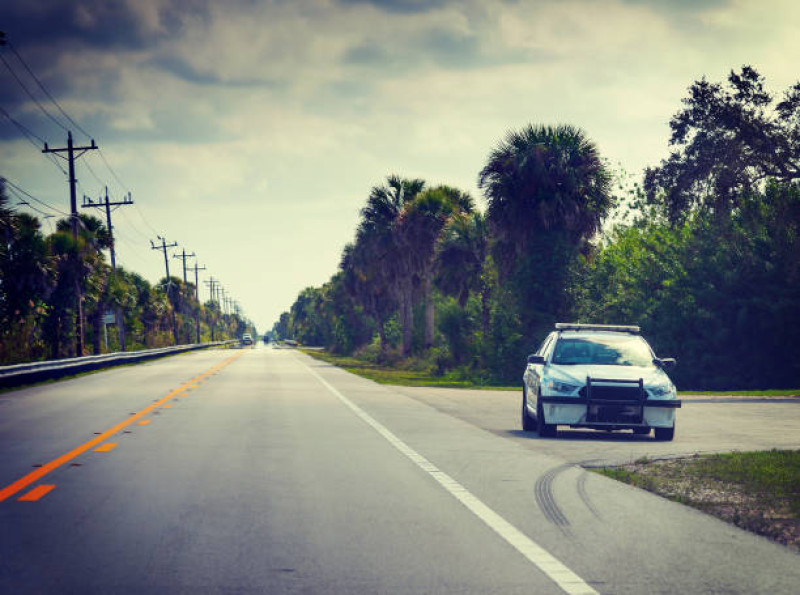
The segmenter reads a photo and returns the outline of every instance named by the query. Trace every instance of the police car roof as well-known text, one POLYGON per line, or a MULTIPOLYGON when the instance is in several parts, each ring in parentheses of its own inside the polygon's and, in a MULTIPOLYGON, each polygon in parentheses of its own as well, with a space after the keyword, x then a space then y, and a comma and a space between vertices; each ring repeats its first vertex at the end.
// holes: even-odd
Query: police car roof
POLYGON ((595 324, 567 323, 556 323, 555 328, 560 331, 596 331, 617 332, 621 332, 633 334, 640 334, 640 327, 633 325, 617 325, 595 324))

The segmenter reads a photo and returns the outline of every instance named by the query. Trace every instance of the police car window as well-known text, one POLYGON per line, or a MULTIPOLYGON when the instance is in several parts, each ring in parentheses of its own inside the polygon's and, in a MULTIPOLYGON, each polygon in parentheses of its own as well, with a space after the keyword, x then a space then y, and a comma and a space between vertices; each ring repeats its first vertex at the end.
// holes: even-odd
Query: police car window
POLYGON ((552 333, 546 337, 539 349, 536 353, 538 355, 545 356, 553 338, 553 334, 552 333))
POLYGON ((560 365, 605 365, 646 366, 652 364, 652 354, 646 343, 640 336, 607 336, 562 338, 556 343, 552 363, 560 365))

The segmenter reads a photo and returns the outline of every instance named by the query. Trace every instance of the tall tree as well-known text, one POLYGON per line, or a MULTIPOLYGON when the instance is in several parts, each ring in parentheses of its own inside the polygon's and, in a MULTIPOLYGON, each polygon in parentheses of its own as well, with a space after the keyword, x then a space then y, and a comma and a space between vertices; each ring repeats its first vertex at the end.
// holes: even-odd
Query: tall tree
POLYGON ((599 230, 613 203, 610 187, 611 177, 603 163, 595 145, 582 130, 571 126, 529 126, 519 131, 513 131, 491 152, 488 162, 479 175, 479 187, 483 189, 489 203, 487 217, 494 240, 493 253, 501 283, 511 281, 526 331, 531 340, 566 310, 565 289, 569 270, 578 254, 599 230))
POLYGON ((475 204, 469 195, 457 189, 446 186, 439 186, 422 192, 412 200, 406 202, 397 227, 397 234, 401 239, 404 253, 410 262, 410 272, 414 278, 419 279, 425 305, 425 323, 424 344, 426 349, 433 345, 435 312, 432 289, 434 276, 437 262, 435 248, 443 229, 451 218, 459 214, 471 213, 475 204))
POLYGON ((763 183, 769 178, 784 183, 800 180, 800 82, 786 91, 782 101, 775 103, 774 97, 766 91, 763 77, 752 67, 744 65, 739 73, 731 71, 727 86, 701 79, 689 87, 689 96, 683 100, 684 107, 670 121, 671 134, 670 143, 676 149, 657 167, 645 171, 645 191, 649 203, 662 206, 673 223, 682 222, 692 209, 702 208, 724 218, 741 205, 744 198, 763 188, 763 183))
POLYGON ((349 244, 345 247, 340 264, 343 275, 343 286, 345 291, 375 322, 380 342, 381 360, 385 359, 388 347, 385 325, 389 318, 396 309, 398 303, 392 290, 392 282, 389 276, 389 269, 372 254, 371 241, 373 237, 361 237, 361 241, 355 244, 349 244))
MULTIPOLYGON (((602 221, 613 204, 610 188, 610 176, 602 161, 595 145, 580 129, 567 125, 553 127, 529 125, 520 131, 512 131, 491 153, 486 165, 479 174, 479 187, 484 191, 489 203, 487 216, 502 256, 517 257, 526 253, 536 235, 551 230, 566 231, 573 242, 579 243, 591 237, 600 229, 602 221)), ((507 263, 500 262, 501 272, 508 272, 507 263)))
POLYGON ((41 324, 52 285, 52 267, 39 220, 25 213, 15 213, 9 206, 2 179, 0 179, 0 361, 7 363, 37 359, 45 355, 41 335, 41 324))
POLYGON ((405 179, 393 175, 388 177, 386 185, 373 187, 367 200, 367 204, 361 211, 362 219, 356 234, 356 246, 362 245, 369 250, 370 256, 385 272, 385 276, 399 304, 403 338, 403 354, 408 355, 411 351, 413 328, 413 256, 408 252, 406 240, 401 232, 400 224, 404 206, 413 200, 424 189, 425 181, 418 179, 405 179))
POLYGON ((486 272, 487 260, 489 256, 489 233, 485 217, 480 213, 474 212, 469 214, 460 214, 452 218, 448 225, 444 228, 437 247, 437 258, 438 262, 436 283, 441 292, 456 298, 460 307, 464 309, 471 293, 479 293, 481 297, 482 321, 482 331, 485 337, 488 333, 489 319, 489 302, 492 284, 486 272))

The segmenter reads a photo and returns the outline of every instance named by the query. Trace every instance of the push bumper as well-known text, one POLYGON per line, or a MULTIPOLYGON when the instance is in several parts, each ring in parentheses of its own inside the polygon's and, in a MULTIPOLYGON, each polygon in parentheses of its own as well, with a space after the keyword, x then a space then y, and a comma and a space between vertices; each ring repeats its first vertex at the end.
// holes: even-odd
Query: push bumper
MULTIPOLYGON (((547 422, 551 424, 581 427, 606 428, 661 427, 674 427, 675 415, 675 410, 682 407, 681 401, 676 399, 647 399, 635 405, 629 402, 620 404, 626 406, 641 407, 641 422, 637 418, 637 423, 627 423, 621 420, 605 423, 589 418, 589 399, 581 397, 540 396, 540 400, 542 404, 547 422)), ((613 405, 610 401, 604 405, 613 405)))

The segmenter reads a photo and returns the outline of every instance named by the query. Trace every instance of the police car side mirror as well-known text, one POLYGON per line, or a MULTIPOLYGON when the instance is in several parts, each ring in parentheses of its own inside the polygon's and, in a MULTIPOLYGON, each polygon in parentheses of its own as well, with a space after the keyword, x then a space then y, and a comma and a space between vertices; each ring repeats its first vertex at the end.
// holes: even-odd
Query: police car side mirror
POLYGON ((675 367, 677 361, 673 358, 657 358, 653 361, 655 365, 663 369, 667 370, 675 367))
POLYGON ((545 363, 545 359, 543 356, 537 355, 529 355, 527 359, 528 364, 531 364, 540 365, 545 363))

